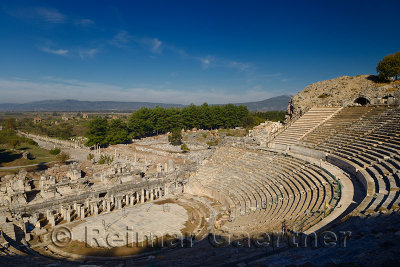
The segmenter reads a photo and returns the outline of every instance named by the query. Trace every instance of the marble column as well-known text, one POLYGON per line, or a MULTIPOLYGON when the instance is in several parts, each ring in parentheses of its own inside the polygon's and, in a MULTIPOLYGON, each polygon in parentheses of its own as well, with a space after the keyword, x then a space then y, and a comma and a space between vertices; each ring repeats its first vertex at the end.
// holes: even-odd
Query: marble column
POLYGON ((55 220, 54 215, 52 215, 47 218, 49 222, 49 223, 53 228, 55 225, 55 220))
POLYGON ((116 201, 116 205, 117 209, 121 209, 122 207, 122 199, 121 198, 117 198, 116 201))
POLYGON ((144 203, 144 195, 145 193, 143 188, 141 191, 141 203, 144 203))
POLYGON ((106 202, 107 208, 107 212, 110 212, 111 210, 111 202, 109 201, 106 202))
POLYGON ((80 210, 81 216, 81 218, 85 218, 85 208, 82 204, 81 208, 81 212, 80 210))
POLYGON ((46 212, 46 216, 49 223, 53 228, 55 225, 55 220, 53 212, 51 210, 47 210, 46 212))
POLYGON ((66 217, 65 218, 67 222, 70 222, 71 220, 71 212, 69 208, 66 210, 66 217))
POLYGON ((153 193, 153 189, 150 189, 149 197, 150 201, 153 200, 154 194, 153 193))
POLYGON ((168 191, 168 185, 164 185, 164 196, 167 196, 169 192, 168 191))
POLYGON ((52 216, 53 216, 53 212, 50 210, 46 210, 46 217, 48 218, 52 216))

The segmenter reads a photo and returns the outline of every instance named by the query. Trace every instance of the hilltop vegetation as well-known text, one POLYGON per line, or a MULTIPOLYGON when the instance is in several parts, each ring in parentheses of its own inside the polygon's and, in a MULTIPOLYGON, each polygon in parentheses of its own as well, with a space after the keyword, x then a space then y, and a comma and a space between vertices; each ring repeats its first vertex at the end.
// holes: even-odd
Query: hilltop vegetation
POLYGON ((380 61, 379 62, 377 66, 378 77, 383 81, 397 80, 400 75, 400 51, 397 52, 393 54, 390 54, 386 56, 380 61))

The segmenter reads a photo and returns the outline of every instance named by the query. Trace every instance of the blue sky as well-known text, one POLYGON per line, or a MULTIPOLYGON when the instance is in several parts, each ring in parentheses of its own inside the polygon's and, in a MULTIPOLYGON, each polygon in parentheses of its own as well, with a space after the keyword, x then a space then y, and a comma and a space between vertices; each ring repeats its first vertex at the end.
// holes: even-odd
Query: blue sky
POLYGON ((201 1, 98 1, 0 1, 0 102, 24 102, 48 99, 143 101, 173 103, 219 103, 257 101, 283 94, 295 94, 311 83, 344 75, 375 74, 376 63, 384 56, 400 50, 400 21, 398 17, 400 1, 201 1))

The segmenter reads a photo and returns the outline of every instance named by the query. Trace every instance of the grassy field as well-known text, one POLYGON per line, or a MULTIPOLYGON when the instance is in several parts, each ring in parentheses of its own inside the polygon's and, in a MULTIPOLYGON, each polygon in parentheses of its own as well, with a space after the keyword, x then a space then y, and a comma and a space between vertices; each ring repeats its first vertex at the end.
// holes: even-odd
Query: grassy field
POLYGON ((23 166, 42 163, 50 162, 56 160, 56 156, 49 153, 49 151, 45 149, 36 146, 24 144, 15 149, 11 149, 6 146, 0 146, 0 167, 4 167, 23 166), (21 154, 26 151, 31 154, 31 159, 24 159, 21 154))

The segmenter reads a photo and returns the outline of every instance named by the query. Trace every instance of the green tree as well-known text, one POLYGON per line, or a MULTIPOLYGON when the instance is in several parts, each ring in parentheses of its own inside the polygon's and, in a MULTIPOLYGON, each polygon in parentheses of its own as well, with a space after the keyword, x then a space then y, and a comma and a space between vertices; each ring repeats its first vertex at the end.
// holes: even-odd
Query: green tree
POLYGON ((86 138, 87 136, 88 140, 86 143, 87 146, 99 145, 103 145, 107 144, 107 137, 108 123, 106 119, 104 118, 97 117, 89 122, 88 129, 86 133, 86 138))
POLYGON ((376 69, 379 75, 379 78, 383 80, 388 80, 392 78, 394 78, 396 81, 400 75, 400 51, 394 54, 390 54, 384 57, 377 65, 376 69))
POLYGON ((153 110, 149 108, 142 108, 133 113, 129 119, 129 128, 135 138, 140 138, 142 137, 154 135, 155 131, 155 127, 154 116, 153 110))
POLYGON ((107 135, 107 142, 110 144, 118 144, 127 143, 129 140, 129 134, 127 125, 120 119, 115 119, 110 122, 108 126, 107 135))
POLYGON ((16 129, 16 120, 13 118, 8 118, 5 123, 5 125, 4 129, 7 131, 15 131, 16 129))
POLYGON ((168 137, 168 140, 172 145, 177 146, 182 144, 182 135, 179 129, 174 130, 168 137))

